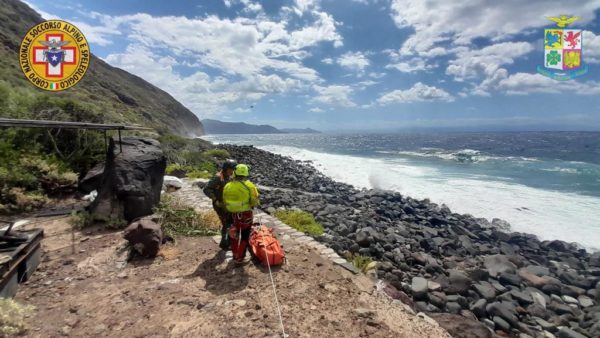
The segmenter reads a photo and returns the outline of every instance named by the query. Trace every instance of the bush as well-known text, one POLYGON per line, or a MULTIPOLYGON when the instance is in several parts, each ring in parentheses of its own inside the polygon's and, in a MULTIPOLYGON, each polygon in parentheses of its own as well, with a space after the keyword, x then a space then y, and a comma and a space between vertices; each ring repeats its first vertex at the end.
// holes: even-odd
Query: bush
POLYGON ((178 235, 187 236, 212 236, 218 234, 221 226, 219 218, 214 211, 199 213, 195 211, 192 207, 186 205, 177 199, 167 195, 163 195, 158 207, 154 211, 161 216, 161 227, 164 236, 172 237, 173 238, 178 235))
POLYGON ((313 236, 319 236, 324 233, 324 229, 322 225, 315 220, 314 216, 310 213, 304 211, 294 210, 279 210, 275 212, 275 216, 281 221, 293 228, 306 234, 313 236))
POLYGON ((376 262, 371 259, 370 257, 366 256, 359 255, 355 255, 352 259, 352 264, 359 270, 364 273, 366 273, 371 270, 376 268, 376 262))
POLYGON ((205 156, 214 158, 220 160, 225 160, 231 157, 228 151, 224 149, 211 149, 209 150, 208 150, 203 153, 205 156))
POLYGON ((5 298, 0 298, 0 336, 5 337, 20 336, 27 332, 27 325, 25 319, 33 315, 34 307, 22 305, 11 299, 5 298))

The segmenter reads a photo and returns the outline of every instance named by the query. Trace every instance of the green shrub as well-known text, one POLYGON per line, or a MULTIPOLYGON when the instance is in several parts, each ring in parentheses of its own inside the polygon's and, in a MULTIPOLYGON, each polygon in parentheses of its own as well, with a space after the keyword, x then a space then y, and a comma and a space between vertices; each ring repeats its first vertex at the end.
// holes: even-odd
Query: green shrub
POLYGON ((230 155, 228 151, 224 149, 220 149, 216 148, 218 149, 211 149, 204 152, 203 153, 205 156, 214 158, 220 160, 224 160, 230 158, 230 155))
POLYGON ((324 229, 322 225, 315 220, 314 216, 310 213, 304 211, 292 210, 279 210, 275 212, 275 216, 281 221, 293 228, 306 234, 313 236, 319 236, 324 233, 324 229))
POLYGON ((166 166, 165 173, 169 175, 174 172, 177 171, 187 171, 186 168, 178 163, 172 163, 166 166))
POLYGON ((215 175, 209 172, 205 171, 193 170, 191 171, 186 173, 186 177, 192 179, 208 179, 213 178, 211 177, 215 175))
POLYGON ((168 195, 163 195, 158 207, 153 211, 161 216, 161 227, 164 235, 173 238, 178 235, 187 236, 211 236, 219 234, 220 222, 214 212, 202 213, 198 213, 191 207, 182 203, 181 201, 168 195))
POLYGON ((70 218, 69 217, 69 222, 74 228, 81 229, 90 226, 94 223, 93 218, 89 212, 85 211, 82 211, 78 212, 72 212, 70 218))
POLYGON ((371 270, 376 268, 376 262, 371 259, 371 257, 359 255, 356 255, 352 257, 352 264, 359 270, 364 273, 366 273, 371 270))

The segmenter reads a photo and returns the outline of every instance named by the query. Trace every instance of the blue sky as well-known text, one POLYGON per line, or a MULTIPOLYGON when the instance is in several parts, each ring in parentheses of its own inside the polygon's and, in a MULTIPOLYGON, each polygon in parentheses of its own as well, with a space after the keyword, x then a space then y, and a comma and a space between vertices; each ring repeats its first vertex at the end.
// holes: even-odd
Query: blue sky
POLYGON ((271 124, 280 127, 311 127, 322 130, 383 130, 433 128, 509 130, 600 130, 600 0, 505 0, 470 0, 458 1, 436 0, 298 0, 122 1, 26 0, 28 4, 47 18, 60 18, 77 24, 89 40, 92 52, 110 64, 138 75, 168 92, 201 118, 271 124), (544 16, 576 15, 582 18, 571 27, 583 29, 584 60, 589 66, 589 73, 575 80, 560 82, 536 74, 536 67, 543 64, 543 28, 554 26, 544 16))

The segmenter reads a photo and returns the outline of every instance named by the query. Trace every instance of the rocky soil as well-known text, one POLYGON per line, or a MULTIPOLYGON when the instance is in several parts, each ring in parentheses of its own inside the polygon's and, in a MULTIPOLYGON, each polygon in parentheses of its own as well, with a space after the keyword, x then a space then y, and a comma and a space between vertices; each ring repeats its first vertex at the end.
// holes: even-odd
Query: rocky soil
MULTIPOLYGON (((264 268, 248 263, 240 267, 228 261, 212 238, 179 237, 175 243, 163 246, 158 258, 127 261, 128 254, 122 232, 94 230, 73 231, 66 218, 39 218, 36 223, 25 227, 42 227, 45 232, 42 263, 29 281, 20 285, 16 300, 36 307, 34 316, 28 319, 29 337, 282 337, 268 273, 264 268)), ((354 275, 320 256, 317 252, 287 236, 279 235, 290 263, 273 271, 286 331, 289 337, 450 337, 437 324, 415 316, 411 310, 376 290, 373 283, 364 275, 354 275)))
POLYGON ((576 244, 559 241, 540 241, 534 235, 510 232, 510 225, 499 219, 489 220, 454 213, 446 206, 432 203, 428 200, 417 200, 394 192, 356 189, 323 176, 311 164, 279 156, 248 146, 225 145, 226 149, 240 162, 251 164, 251 178, 258 184, 282 189, 261 190, 262 207, 272 214, 277 208, 299 208, 313 213, 326 229, 326 234, 318 238, 340 254, 349 253, 371 256, 379 262, 377 276, 389 283, 388 293, 407 302, 417 310, 430 313, 455 336, 476 337, 486 334, 452 327, 456 320, 448 320, 443 313, 458 314, 467 318, 476 318, 500 336, 529 337, 600 337, 600 252, 590 254, 576 244))

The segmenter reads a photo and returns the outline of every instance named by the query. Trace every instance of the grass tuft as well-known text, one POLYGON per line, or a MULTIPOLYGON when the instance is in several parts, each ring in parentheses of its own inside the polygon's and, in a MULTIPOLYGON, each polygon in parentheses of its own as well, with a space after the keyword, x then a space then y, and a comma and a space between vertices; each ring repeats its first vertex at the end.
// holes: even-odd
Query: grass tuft
POLYGON ((306 234, 313 236, 319 236, 324 233, 324 229, 322 225, 315 220, 314 216, 310 213, 305 211, 295 210, 277 210, 274 215, 281 221, 293 228, 306 234))
POLYGON ((217 214, 213 211, 205 212, 197 212, 191 207, 185 204, 180 200, 171 196, 163 195, 158 207, 154 211, 161 216, 161 226, 164 236, 175 238, 177 236, 212 236, 220 233, 221 224, 217 214))

